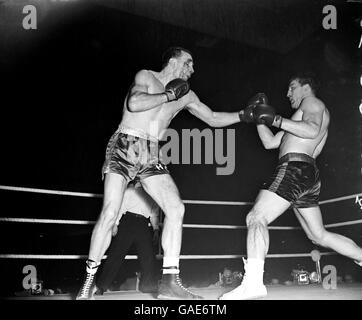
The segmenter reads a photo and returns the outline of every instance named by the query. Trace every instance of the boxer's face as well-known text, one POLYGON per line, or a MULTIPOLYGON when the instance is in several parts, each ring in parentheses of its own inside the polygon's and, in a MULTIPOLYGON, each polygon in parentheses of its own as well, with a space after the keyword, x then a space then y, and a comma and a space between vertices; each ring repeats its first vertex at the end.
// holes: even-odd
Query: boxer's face
POLYGON ((194 72, 193 66, 194 66, 192 57, 189 53, 185 52, 182 52, 181 56, 177 58, 176 71, 176 78, 180 78, 184 80, 188 80, 194 72))
POLYGON ((301 102, 304 97, 304 86, 301 85, 297 79, 291 81, 288 88, 287 97, 289 98, 291 105, 292 108, 297 110, 301 102))

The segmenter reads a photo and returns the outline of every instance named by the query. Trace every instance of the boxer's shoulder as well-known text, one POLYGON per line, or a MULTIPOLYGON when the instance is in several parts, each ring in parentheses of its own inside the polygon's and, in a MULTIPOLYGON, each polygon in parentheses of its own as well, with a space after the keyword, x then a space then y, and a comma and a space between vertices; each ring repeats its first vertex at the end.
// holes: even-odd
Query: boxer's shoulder
POLYGON ((145 83, 156 82, 157 80, 157 79, 153 71, 144 69, 142 69, 138 71, 135 76, 135 82, 138 83, 138 82, 145 83))
POLYGON ((325 106, 323 102, 319 99, 317 97, 311 96, 303 99, 300 109, 305 112, 306 111, 323 111, 325 110, 325 106))

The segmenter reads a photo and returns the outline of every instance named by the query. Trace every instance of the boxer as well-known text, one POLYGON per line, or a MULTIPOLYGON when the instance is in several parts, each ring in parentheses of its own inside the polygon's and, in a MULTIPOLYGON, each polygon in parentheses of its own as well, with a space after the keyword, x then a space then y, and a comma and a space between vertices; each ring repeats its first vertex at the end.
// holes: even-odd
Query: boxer
MULTIPOLYGON (((123 109, 123 116, 118 128, 109 141, 106 152, 106 158, 103 166, 104 184, 104 196, 102 210, 93 230, 83 283, 77 296, 78 300, 85 300, 92 299, 95 288, 95 274, 103 256, 111 241, 111 231, 122 203, 124 191, 128 183, 136 178, 141 182, 143 188, 155 201, 165 214, 161 245, 164 253, 162 278, 159 286, 158 299, 197 299, 201 298, 184 287, 179 276, 179 260, 182 238, 182 223, 185 209, 177 187, 172 179, 166 166, 160 161, 158 143, 173 118, 182 110, 186 110, 212 127, 224 127, 243 121, 243 115, 238 112, 213 112, 210 108, 200 101, 197 95, 190 88, 188 80, 194 72, 194 61, 190 51, 180 47, 174 47, 167 50, 163 56, 163 63, 161 72, 149 70, 140 70, 135 76, 133 84, 124 100, 123 109)), ((262 102, 252 100, 251 103, 262 102)))
POLYGON ((268 98, 263 94, 259 94, 264 103, 247 107, 242 114, 244 121, 255 123, 260 139, 266 149, 279 149, 279 161, 274 173, 264 184, 256 199, 254 206, 248 214, 246 219, 247 229, 247 258, 244 262, 245 275, 240 286, 220 297, 221 300, 237 300, 257 298, 267 296, 267 290, 263 283, 264 261, 268 251, 269 243, 268 225, 272 222, 291 206, 292 207, 308 238, 315 244, 332 249, 341 254, 353 259, 360 265, 362 260, 362 249, 350 239, 341 235, 327 231, 324 227, 320 208, 318 204, 321 183, 316 159, 321 152, 327 140, 330 114, 324 103, 316 97, 316 82, 310 74, 301 74, 293 77, 290 82, 287 94, 292 108, 296 110, 291 119, 286 119, 277 114, 274 108, 268 104, 268 98), (268 128, 272 126, 281 129, 275 134, 268 128))

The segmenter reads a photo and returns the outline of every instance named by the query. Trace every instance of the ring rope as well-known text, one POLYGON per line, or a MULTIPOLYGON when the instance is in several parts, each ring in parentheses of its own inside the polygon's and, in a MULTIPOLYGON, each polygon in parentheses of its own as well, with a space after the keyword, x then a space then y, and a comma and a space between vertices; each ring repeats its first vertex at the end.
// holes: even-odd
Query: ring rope
POLYGON ((103 196, 102 194, 88 193, 79 192, 61 191, 57 190, 41 189, 36 188, 18 187, 10 186, 0 185, 0 190, 14 191, 25 192, 35 193, 52 194, 56 195, 73 196, 83 197, 98 198, 102 198, 103 196))
MULTIPOLYGON (((21 187, 8 186, 4 185, 0 185, 0 190, 14 191, 27 192, 37 193, 50 194, 70 196, 86 197, 95 198, 102 198, 103 194, 76 192, 64 191, 44 189, 33 188, 21 187)), ((183 200, 184 203, 193 204, 204 204, 227 205, 252 205, 254 202, 246 202, 224 201, 217 201, 195 200, 183 200)), ((327 200, 320 201, 319 204, 323 204, 341 201, 345 200, 352 199, 362 196, 362 192, 358 194, 355 194, 347 196, 340 197, 327 200)))
MULTIPOLYGON (((54 190, 33 188, 29 188, 9 186, 0 185, 0 190, 28 192, 50 194, 70 196, 88 197, 93 198, 103 198, 102 194, 87 193, 81 192, 74 192, 54 190)), ((86 225, 95 224, 95 221, 74 220, 56 219, 40 219, 18 218, 0 218, 0 221, 7 222, 44 223, 67 224, 71 224, 86 225)), ((14 254, 0 254, 0 258, 32 259, 86 259, 87 255, 48 255, 14 254)), ((246 255, 181 255, 179 259, 230 259, 243 257, 246 255)), ((211 201, 189 200, 184 200, 184 203, 195 204, 206 204, 229 205, 252 205, 254 202, 211 201)), ((183 227, 188 228, 204 228, 227 229, 246 229, 246 226, 220 225, 210 225, 184 224, 183 227)), ((302 253, 300 254, 269 254, 265 257, 272 258, 295 257, 310 257, 311 253, 302 253)), ((318 203, 320 204, 330 203, 355 198, 362 196, 362 194, 356 194, 347 196, 322 201, 318 203)), ((344 222, 325 225, 325 227, 334 227, 357 224, 362 223, 362 219, 360 220, 344 222)), ((277 226, 269 226, 269 229, 273 230, 288 230, 301 229, 301 227, 277 226)), ((125 259, 137 259, 137 255, 127 255, 125 259)), ((324 252, 320 255, 330 255, 337 254, 334 252, 324 252)), ((157 255, 158 259, 162 258, 162 255, 157 255)), ((104 255, 103 259, 107 257, 104 255)))
POLYGON ((338 223, 330 224, 325 225, 325 227, 337 227, 341 226, 352 225, 362 223, 362 219, 360 219, 358 220, 342 222, 338 223))
MULTIPOLYGON (((43 223, 52 224, 87 225, 92 225, 96 223, 95 221, 79 220, 52 219, 47 219, 25 218, 14 218, 0 217, 0 222, 6 222, 29 223, 43 223)), ((247 229, 247 226, 228 225, 196 224, 183 224, 183 228, 196 228, 203 229, 201 228, 214 229, 247 229)), ((331 224, 326 224, 325 227, 328 228, 338 227, 342 226, 358 224, 362 223, 362 219, 358 219, 360 220, 349 221, 331 224)), ((268 230, 299 230, 303 228, 296 226, 268 226, 268 230)), ((161 226, 164 224, 160 223, 159 225, 161 226)))
MULTIPOLYGON (((247 226, 227 225, 216 225, 202 224, 204 225, 196 224, 183 224, 183 227, 188 228, 196 228, 203 229, 201 228, 216 229, 247 229, 247 226)), ((275 230, 288 230, 301 229, 300 227, 286 226, 269 226, 268 229, 275 230)), ((160 224, 161 226, 164 224, 160 224)))
POLYGON ((336 202, 346 200, 352 199, 356 199, 357 197, 362 196, 362 193, 358 193, 360 194, 355 194, 347 196, 340 197, 327 200, 320 201, 319 204, 323 204, 336 202))
POLYGON ((64 224, 83 225, 88 225, 95 224, 95 221, 75 220, 54 219, 47 219, 27 218, 12 218, 0 217, 0 222, 8 222, 29 223, 37 223, 42 224, 40 223, 53 224, 64 224))
MULTIPOLYGON (((3 190, 29 192, 60 195, 73 196, 96 198, 103 198, 102 194, 87 193, 63 191, 43 189, 28 188, 7 186, 0 185, 0 189, 3 190)), ((0 254, 0 259, 60 259, 64 260, 77 259, 87 259, 88 255, 50 255, 28 254, 0 254)), ((0 221, 11 222, 36 223, 48 223, 82 225, 88 225, 95 224, 95 221, 74 220, 56 219, 40 219, 18 218, 0 218, 0 221)), ((245 255, 180 255, 180 259, 233 259, 245 257, 245 255)), ((252 202, 211 201, 188 200, 184 200, 183 203, 196 204, 236 205, 252 205, 252 202)), ((246 226, 220 225, 210 225, 184 224, 183 227, 188 228, 202 228, 225 229, 246 229, 246 226)), ((302 257, 311 257, 311 253, 300 253, 298 254, 268 254, 266 258, 279 258, 302 257)), ((319 202, 319 204, 323 204, 356 198, 362 194, 356 194, 354 195, 336 198, 319 202)), ((361 220, 338 223, 326 225, 325 227, 335 227, 360 223, 362 223, 362 218, 361 220)), ((274 230, 290 230, 301 229, 301 227, 279 226, 269 226, 269 229, 274 230)), ((124 258, 128 260, 133 260, 139 257, 136 255, 128 255, 124 258)), ((332 255, 337 254, 334 252, 325 252, 320 255, 332 255)), ((160 259, 164 257, 159 253, 155 258, 160 259)), ((103 259, 107 258, 106 254, 103 259)))
MULTIPOLYGON (((47 259, 56 260, 60 259, 63 260, 67 260, 86 259, 89 257, 86 255, 57 255, 35 254, 0 254, 0 259, 47 259)), ((246 257, 246 255, 180 255, 180 259, 190 260, 195 259, 235 259, 239 258, 246 257)), ((265 257, 270 258, 276 258, 307 257, 311 257, 311 253, 295 253, 291 254, 269 254, 265 257)), ((139 258, 137 255, 127 255, 124 259, 131 260, 139 258)), ((338 254, 335 252, 321 252, 321 256, 333 255, 338 254)), ((158 259, 162 259, 163 255, 159 254, 155 256, 158 259)), ((107 257, 106 255, 101 259, 106 259, 107 257)))

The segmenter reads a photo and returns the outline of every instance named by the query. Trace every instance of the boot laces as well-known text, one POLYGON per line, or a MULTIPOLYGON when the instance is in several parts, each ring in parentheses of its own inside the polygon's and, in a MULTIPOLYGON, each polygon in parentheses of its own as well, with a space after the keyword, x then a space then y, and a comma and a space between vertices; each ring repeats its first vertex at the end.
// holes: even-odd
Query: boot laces
POLYGON ((90 289, 94 279, 95 274, 91 274, 87 272, 86 278, 83 284, 81 291, 81 295, 84 296, 88 296, 89 294, 90 289))
POLYGON ((182 281, 179 276, 180 275, 176 275, 176 282, 179 287, 190 294, 194 296, 194 294, 189 290, 183 286, 182 281))

